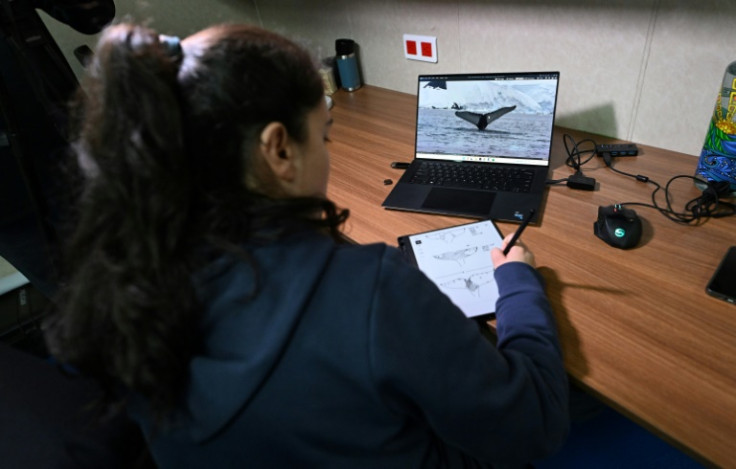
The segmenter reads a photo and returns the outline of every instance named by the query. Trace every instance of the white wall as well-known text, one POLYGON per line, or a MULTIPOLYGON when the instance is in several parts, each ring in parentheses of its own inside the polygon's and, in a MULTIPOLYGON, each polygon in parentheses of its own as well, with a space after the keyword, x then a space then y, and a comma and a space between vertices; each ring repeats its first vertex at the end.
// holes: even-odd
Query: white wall
MULTIPOLYGON (((129 18, 144 22, 163 33, 183 36, 213 23, 225 21, 253 22, 302 42, 318 56, 334 55, 334 39, 341 37, 353 38, 360 47, 359 55, 365 83, 415 94, 415 78, 418 73, 560 70, 561 76, 557 124, 696 155, 700 151, 725 66, 736 58, 736 6, 735 0, 431 0, 155 0, 117 0, 118 19, 129 18), (405 60, 402 48, 402 33, 438 36, 438 64, 405 60)), ((83 42, 92 45, 94 38, 84 37, 48 19, 49 26, 66 52, 83 42)))
MULTIPOLYGON (((557 124, 695 155, 699 155, 725 66, 736 58, 736 0, 270 0, 117 0, 117 21, 128 19, 147 24, 163 33, 183 36, 218 22, 250 22, 280 32, 302 43, 320 57, 334 54, 334 39, 349 36, 359 44, 361 66, 366 83, 415 94, 415 75, 422 73, 548 70, 561 70, 561 78, 557 124), (403 57, 402 33, 438 36, 438 64, 409 61, 403 57)), ((71 51, 83 43, 94 46, 95 37, 83 36, 45 16, 46 23, 78 73, 82 72, 71 51)), ((10 268, 0 258, 0 275, 10 268)))

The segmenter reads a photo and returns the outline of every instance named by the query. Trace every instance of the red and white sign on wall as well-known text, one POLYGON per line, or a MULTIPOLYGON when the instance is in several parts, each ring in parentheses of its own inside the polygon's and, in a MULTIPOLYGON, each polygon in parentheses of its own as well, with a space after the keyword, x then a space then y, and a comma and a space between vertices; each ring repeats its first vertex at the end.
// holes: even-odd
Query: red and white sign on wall
POLYGON ((424 36, 408 34, 403 34, 405 58, 410 59, 437 63, 437 50, 436 37, 430 36, 424 36))

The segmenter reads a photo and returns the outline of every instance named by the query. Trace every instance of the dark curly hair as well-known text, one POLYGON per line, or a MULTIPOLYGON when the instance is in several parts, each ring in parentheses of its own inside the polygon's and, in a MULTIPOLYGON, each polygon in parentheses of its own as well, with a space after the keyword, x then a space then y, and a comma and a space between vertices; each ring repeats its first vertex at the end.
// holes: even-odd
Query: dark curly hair
POLYGON ((247 260, 247 251, 238 247, 247 241, 268 242, 300 229, 318 229, 339 240, 339 227, 348 215, 323 198, 275 198, 247 189, 243 177, 250 172, 266 185, 270 175, 250 163, 248 155, 268 122, 281 122, 296 141, 307 139, 306 116, 323 98, 322 83, 309 54, 283 37, 252 26, 223 25, 210 28, 186 40, 182 49, 178 42, 137 25, 118 24, 103 32, 81 94, 72 109, 77 127, 73 154, 77 170, 74 223, 65 250, 64 281, 58 298, 59 310, 45 326, 48 346, 57 357, 99 380, 108 393, 107 404, 118 402, 129 390, 143 395, 160 418, 176 407, 187 378, 189 361, 200 343, 197 328, 201 308, 192 283, 193 273, 218 254, 228 250, 247 260))

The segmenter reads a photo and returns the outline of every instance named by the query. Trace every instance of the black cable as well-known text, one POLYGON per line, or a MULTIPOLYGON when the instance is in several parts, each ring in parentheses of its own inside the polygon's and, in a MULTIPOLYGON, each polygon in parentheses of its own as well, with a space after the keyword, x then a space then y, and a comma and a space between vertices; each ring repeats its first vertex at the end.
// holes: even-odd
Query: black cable
MULTIPOLYGON (((672 177, 663 188, 660 184, 644 175, 625 172, 613 167, 612 156, 610 152, 603 152, 601 155, 606 166, 613 171, 624 176, 630 177, 640 182, 651 184, 655 187, 651 195, 651 204, 636 202, 626 202, 619 205, 640 206, 654 208, 667 218, 675 222, 685 224, 698 224, 708 219, 736 215, 736 204, 719 200, 730 192, 729 184, 717 186, 713 183, 709 183, 692 175, 680 175, 672 177), (706 187, 701 195, 685 203, 684 212, 679 212, 674 209, 671 194, 670 187, 673 182, 685 178, 690 179, 706 187), (664 190, 665 207, 660 206, 656 197, 660 190, 664 190)), ((565 183, 573 187, 580 185, 580 179, 591 179, 585 184, 587 189, 592 190, 591 183, 595 185, 595 180, 591 178, 585 178, 582 172, 582 166, 590 161, 597 153, 597 143, 589 138, 577 142, 568 134, 563 134, 563 140, 567 154, 566 165, 574 169, 575 174, 567 178, 546 181, 548 185, 565 183), (585 145, 592 145, 588 149, 585 145)))
MULTIPOLYGON (((573 178, 583 178, 582 166, 591 160, 596 155, 596 143, 591 139, 587 139, 577 142, 568 134, 563 134, 563 142, 566 150, 567 156, 565 164, 575 170, 573 178), (591 144, 593 148, 580 148, 585 144, 591 144), (585 160, 582 159, 585 154, 590 154, 585 160)), ((546 185, 554 185, 564 183, 570 184, 570 178, 564 178, 555 180, 547 180, 546 185)), ((595 184, 595 180, 591 178, 589 183, 595 184)))
POLYGON ((649 207, 656 209, 665 217, 675 222, 685 224, 698 224, 712 217, 719 218, 736 214, 736 205, 719 200, 725 194, 726 190, 722 188, 717 188, 713 184, 691 175, 678 175, 671 178, 664 187, 664 193, 666 208, 661 207, 656 200, 656 194, 663 188, 660 184, 641 174, 636 175, 619 170, 613 167, 612 160, 610 153, 603 153, 604 162, 608 168, 619 174, 636 179, 638 181, 653 184, 655 188, 651 195, 651 204, 636 202, 626 202, 619 204, 623 206, 630 205, 649 207), (673 207, 670 189, 671 184, 678 179, 690 179, 706 187, 702 194, 686 203, 683 212, 676 211, 673 207))
POLYGON ((576 174, 582 174, 581 167, 592 159, 596 154, 596 142, 591 139, 585 139, 577 143, 569 134, 564 134, 563 139, 566 151, 568 156, 566 160, 566 165, 575 169, 576 174), (580 146, 584 144, 591 144, 592 148, 581 149, 580 146), (589 154, 588 158, 582 161, 582 155, 589 154))
POLYGON ((554 185, 563 183, 568 181, 568 178, 562 178, 564 179, 551 180, 547 180, 546 183, 548 185, 554 185))

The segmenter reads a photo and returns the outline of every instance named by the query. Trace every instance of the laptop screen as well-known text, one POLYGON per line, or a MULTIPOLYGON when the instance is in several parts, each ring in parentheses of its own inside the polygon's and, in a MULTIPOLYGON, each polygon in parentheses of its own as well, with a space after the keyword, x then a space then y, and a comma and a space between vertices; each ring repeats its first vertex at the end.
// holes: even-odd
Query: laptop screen
POLYGON ((536 165, 540 166, 549 164, 559 76, 559 72, 537 72, 531 73, 430 75, 419 75, 416 142, 416 157, 420 158, 480 162, 536 165))

